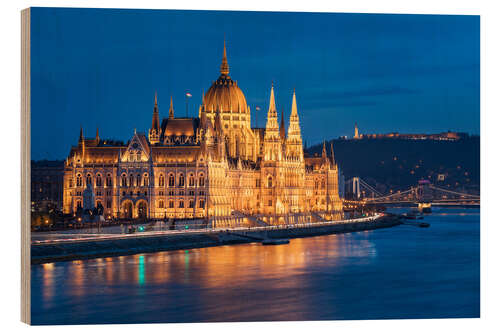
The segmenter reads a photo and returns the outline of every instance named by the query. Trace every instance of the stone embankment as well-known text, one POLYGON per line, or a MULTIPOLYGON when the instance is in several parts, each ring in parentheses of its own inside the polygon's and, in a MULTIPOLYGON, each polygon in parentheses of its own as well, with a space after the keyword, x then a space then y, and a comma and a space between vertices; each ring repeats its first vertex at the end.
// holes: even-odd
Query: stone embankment
POLYGON ((32 264, 60 261, 124 255, 172 250, 198 248, 234 244, 260 242, 265 239, 285 239, 369 230, 392 227, 401 223, 397 217, 391 216, 379 216, 373 217, 341 221, 316 223, 248 228, 221 229, 203 230, 137 233, 128 235, 98 235, 91 238, 71 239, 67 238, 47 241, 33 242, 31 246, 31 260, 32 264))

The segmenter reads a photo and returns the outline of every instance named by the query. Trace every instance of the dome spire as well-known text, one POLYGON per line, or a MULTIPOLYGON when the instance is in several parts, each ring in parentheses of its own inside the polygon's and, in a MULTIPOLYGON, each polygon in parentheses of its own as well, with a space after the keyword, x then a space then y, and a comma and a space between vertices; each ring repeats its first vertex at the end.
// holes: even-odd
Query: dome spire
POLYGON ((173 99, 171 95, 170 102, 169 115, 169 119, 173 119, 174 117, 173 99))
POLYGON ((229 67, 227 59, 226 45, 225 38, 224 40, 223 55, 222 62, 220 67, 220 71, 222 75, 228 75, 229 73, 229 67))

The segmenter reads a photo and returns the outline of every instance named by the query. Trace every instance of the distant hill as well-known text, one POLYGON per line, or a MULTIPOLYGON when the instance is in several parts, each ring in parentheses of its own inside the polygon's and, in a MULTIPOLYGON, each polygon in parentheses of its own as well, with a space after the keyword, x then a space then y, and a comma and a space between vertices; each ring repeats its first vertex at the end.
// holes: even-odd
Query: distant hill
MULTIPOLYGON (((396 190, 407 189, 421 179, 428 179, 437 185, 455 189, 460 189, 473 193, 478 193, 480 184, 480 137, 473 136, 468 138, 455 141, 423 140, 389 139, 332 140, 327 142, 327 150, 330 154, 330 142, 333 142, 335 157, 345 176, 346 181, 355 176, 360 177, 383 193, 388 193, 389 189, 396 190)), ((321 154, 322 144, 305 149, 308 155, 321 154)))

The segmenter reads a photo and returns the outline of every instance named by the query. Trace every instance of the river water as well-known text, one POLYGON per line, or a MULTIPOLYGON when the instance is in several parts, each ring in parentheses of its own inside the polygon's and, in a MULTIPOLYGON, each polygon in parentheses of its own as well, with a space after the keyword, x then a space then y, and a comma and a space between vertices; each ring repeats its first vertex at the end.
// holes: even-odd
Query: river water
POLYGON ((433 213, 424 219, 431 224, 430 229, 404 225, 387 229, 298 239, 292 239, 288 245, 264 246, 257 244, 247 244, 77 261, 32 265, 32 324, 138 323, 153 322, 205 322, 238 321, 432 318, 480 317, 480 234, 478 209, 433 208, 433 213))

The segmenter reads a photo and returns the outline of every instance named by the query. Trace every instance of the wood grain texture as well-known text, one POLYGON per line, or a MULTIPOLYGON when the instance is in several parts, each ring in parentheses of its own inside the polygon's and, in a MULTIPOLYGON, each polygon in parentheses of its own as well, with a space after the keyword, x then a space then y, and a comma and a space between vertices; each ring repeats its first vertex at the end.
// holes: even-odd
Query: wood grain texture
POLYGON ((21 111, 21 321, 27 324, 31 323, 31 304, 30 271, 30 200, 30 154, 31 150, 30 145, 31 141, 30 122, 30 22, 30 8, 21 11, 21 111))

